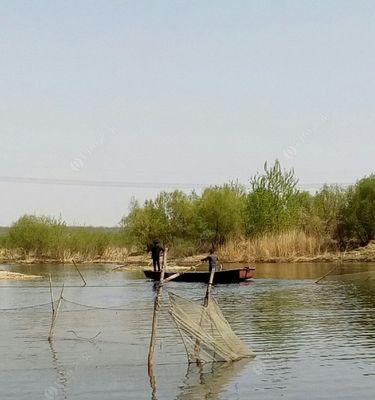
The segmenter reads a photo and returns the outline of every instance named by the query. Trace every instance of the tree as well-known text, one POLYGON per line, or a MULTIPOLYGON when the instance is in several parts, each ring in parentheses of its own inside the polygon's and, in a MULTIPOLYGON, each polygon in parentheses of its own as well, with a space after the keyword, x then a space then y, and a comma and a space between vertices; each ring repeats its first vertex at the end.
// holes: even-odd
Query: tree
POLYGON ((131 243, 137 246, 143 248, 158 238, 165 241, 166 233, 166 216, 159 210, 157 208, 152 200, 146 200, 142 208, 137 201, 133 201, 130 206, 130 213, 122 219, 122 225, 125 235, 131 243))
POLYGON ((283 171, 278 160, 276 160, 273 166, 269 168, 266 161, 263 174, 258 173, 250 179, 250 183, 251 189, 246 198, 245 216, 246 232, 249 235, 260 234, 268 232, 280 232, 297 226, 298 222, 298 193, 297 185, 298 181, 295 177, 294 170, 287 171, 283 171))
POLYGON ((375 175, 373 174, 358 181, 356 185, 352 187, 350 187, 347 193, 347 199, 346 204, 342 207, 341 218, 341 222, 339 225, 337 234, 341 242, 347 245, 351 240, 362 246, 367 245, 369 241, 375 239, 375 175))
POLYGON ((182 238, 189 241, 194 235, 194 212, 194 203, 196 199, 195 193, 189 196, 180 191, 163 192, 158 195, 155 200, 146 200, 142 207, 137 201, 133 201, 131 205, 129 214, 122 219, 122 224, 125 234, 131 242, 141 247, 146 246, 155 240, 159 240, 165 245, 170 245, 174 243, 176 239, 182 238))
POLYGON ((244 192, 241 186, 234 184, 218 186, 205 189, 198 203, 198 230, 202 239, 210 242, 214 245, 223 244, 229 237, 243 234, 243 228, 244 192))

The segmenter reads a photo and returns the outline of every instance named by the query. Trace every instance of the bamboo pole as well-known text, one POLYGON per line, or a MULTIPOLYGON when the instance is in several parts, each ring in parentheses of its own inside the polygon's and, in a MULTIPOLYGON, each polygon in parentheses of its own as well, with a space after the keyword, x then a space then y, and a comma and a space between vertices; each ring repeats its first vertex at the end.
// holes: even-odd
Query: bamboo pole
POLYGON ((118 270, 122 268, 127 267, 127 266, 125 263, 124 265, 120 265, 116 267, 113 268, 112 271, 118 270))
POLYGON ((209 281, 207 286, 205 298, 204 303, 204 307, 207 307, 209 302, 209 300, 211 296, 211 291, 213 283, 215 271, 215 269, 214 267, 211 271, 209 281))
POLYGON ((53 319, 55 314, 54 301, 54 296, 53 292, 52 279, 51 274, 49 274, 49 285, 51 301, 52 313, 52 317, 53 319))
MULTIPOLYGON (((213 283, 215 271, 215 268, 212 268, 207 286, 206 291, 206 292, 203 304, 203 308, 207 308, 209 304, 209 301, 211 297, 211 291, 213 283)), ((197 336, 194 351, 194 356, 195 360, 198 365, 201 365, 201 361, 199 357, 200 347, 200 341, 198 337, 197 336)), ((203 309, 202 311, 199 326, 201 326, 203 321, 204 311, 203 309)))
POLYGON ((79 269, 74 260, 72 260, 73 263, 83 282, 84 283, 83 287, 87 285, 87 283, 79 269))
POLYGON ((344 263, 345 256, 347 252, 347 247, 346 247, 344 252, 340 254, 340 260, 337 265, 330 270, 324 275, 316 281, 315 280, 316 285, 318 283, 335 270, 344 263))
POLYGON ((63 283, 63 285, 60 294, 56 309, 55 313, 53 314, 50 328, 49 332, 48 341, 51 342, 53 334, 53 331, 58 314, 63 297, 64 285, 63 283))
POLYGON ((318 283, 327 276, 335 270, 344 263, 345 256, 347 252, 347 247, 346 247, 344 252, 340 255, 340 259, 339 263, 324 275, 316 281, 314 282, 317 283, 318 283))
POLYGON ((166 267, 167 251, 166 247, 163 253, 163 258, 160 275, 159 282, 156 295, 155 297, 152 324, 152 329, 149 347, 148 358, 148 372, 150 379, 153 375, 153 360, 155 348, 157 329, 158 316, 160 308, 161 303, 162 293, 164 282, 164 276, 166 267))
POLYGON ((196 264, 184 271, 179 272, 172 275, 165 279, 164 280, 164 284, 165 284, 184 274, 194 269, 202 263, 197 263, 199 264, 196 264))

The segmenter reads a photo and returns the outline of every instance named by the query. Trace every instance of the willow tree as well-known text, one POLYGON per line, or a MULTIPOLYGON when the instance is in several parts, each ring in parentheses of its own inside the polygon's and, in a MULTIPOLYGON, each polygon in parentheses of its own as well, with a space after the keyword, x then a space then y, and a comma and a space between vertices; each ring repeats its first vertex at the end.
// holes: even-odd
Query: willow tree
POLYGON ((243 234, 243 220, 244 202, 245 198, 243 188, 235 184, 227 184, 227 185, 211 187, 204 190, 200 199, 199 199, 197 208, 198 228, 199 234, 203 241, 210 242, 214 245, 222 244, 231 237, 243 234))
POLYGON ((269 167, 266 161, 264 165, 264 173, 258 173, 250 179, 250 192, 246 195, 245 216, 246 233, 249 235, 258 234, 269 232, 281 232, 296 227, 298 223, 299 215, 298 192, 297 185, 298 181, 295 177, 294 170, 284 171, 281 167, 280 163, 277 159, 273 166, 269 167))
POLYGON ((194 208, 195 194, 187 195, 179 190, 172 192, 162 192, 153 200, 146 200, 142 206, 136 201, 132 201, 128 215, 122 219, 122 225, 125 235, 131 243, 143 248, 155 240, 159 241, 165 245, 173 245, 177 239, 183 239, 188 240, 194 237, 194 208))

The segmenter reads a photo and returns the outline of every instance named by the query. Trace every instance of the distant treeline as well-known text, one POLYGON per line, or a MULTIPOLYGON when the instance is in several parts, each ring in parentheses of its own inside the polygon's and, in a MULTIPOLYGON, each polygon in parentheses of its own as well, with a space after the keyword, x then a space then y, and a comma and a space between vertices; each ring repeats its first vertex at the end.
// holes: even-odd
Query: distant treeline
POLYGON ((264 165, 263 171, 250 178, 250 185, 248 189, 236 182, 207 188, 199 195, 194 192, 187 194, 181 191, 162 192, 155 199, 146 201, 142 204, 135 200, 131 204, 129 212, 121 221, 121 228, 113 229, 78 227, 68 227, 63 220, 42 216, 23 216, 9 228, 5 234, 0 237, 0 246, 17 249, 26 253, 32 252, 38 257, 48 256, 58 259, 66 259, 66 254, 80 253, 85 258, 101 257, 110 248, 125 247, 144 251, 149 243, 157 239, 170 247, 175 254, 185 255, 207 250, 212 245, 221 247, 238 242, 262 241, 262 248, 267 251, 267 241, 277 248, 279 239, 288 237, 289 244, 296 240, 304 240, 310 248, 312 242, 316 243, 314 252, 325 250, 344 250, 366 245, 369 241, 375 238, 375 175, 364 177, 355 184, 347 188, 336 186, 323 186, 315 195, 297 188, 298 181, 293 170, 287 171, 282 169, 280 164, 277 160, 273 166, 264 165))
POLYGON ((300 231, 308 235, 316 237, 330 249, 346 249, 366 245, 375 235, 375 174, 364 178, 348 188, 326 185, 314 194, 298 189, 294 170, 284 171, 277 160, 272 167, 265 163, 263 172, 257 174, 250 179, 250 187, 247 191, 244 186, 234 183, 206 188, 200 196, 195 193, 187 194, 180 191, 162 192, 153 200, 147 200, 141 205, 136 200, 132 203, 129 214, 122 221, 124 233, 130 242, 142 246, 156 238, 169 245, 186 247, 190 246, 194 249, 214 245, 219 246, 230 240, 241 238, 257 238, 272 234, 277 235, 292 231, 300 231))

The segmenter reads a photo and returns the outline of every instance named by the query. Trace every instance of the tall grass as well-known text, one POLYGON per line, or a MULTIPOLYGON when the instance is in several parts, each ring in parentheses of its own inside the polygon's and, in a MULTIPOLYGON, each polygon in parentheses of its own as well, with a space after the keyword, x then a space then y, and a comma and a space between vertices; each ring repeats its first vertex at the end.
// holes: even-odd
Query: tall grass
POLYGON ((224 260, 248 262, 286 261, 290 260, 294 260, 299 257, 313 257, 326 252, 328 248, 325 240, 317 236, 308 235, 302 231, 298 230, 293 230, 283 233, 266 234, 253 238, 247 238, 230 240, 219 249, 220 257, 224 260))
POLYGON ((30 260, 53 260, 61 262, 71 261, 73 259, 80 261, 91 261, 103 259, 118 261, 123 261, 128 252, 123 236, 119 230, 104 228, 80 227, 68 227, 63 221, 52 218, 26 215, 20 218, 16 223, 11 226, 7 235, 0 238, 0 247, 9 254, 12 253, 15 258, 20 258, 30 260))

